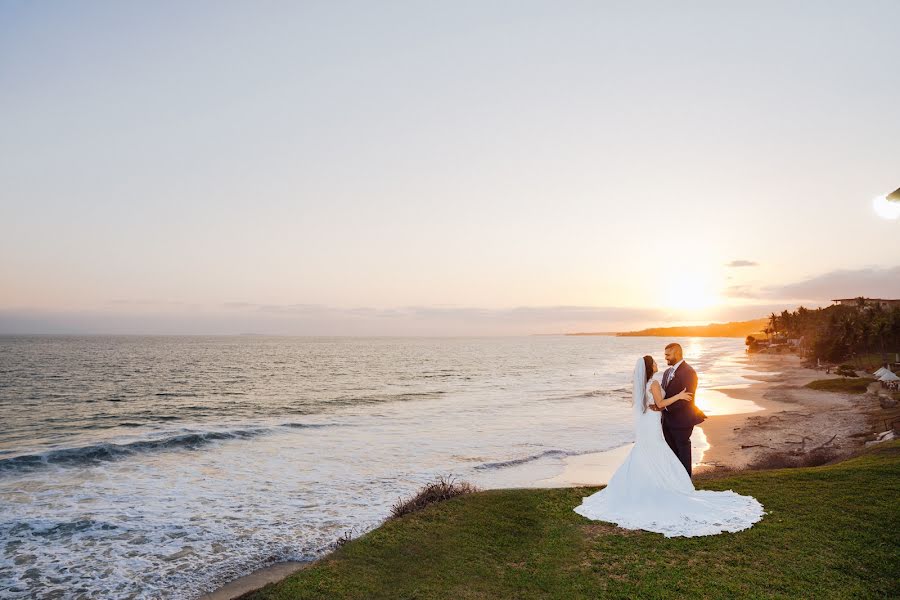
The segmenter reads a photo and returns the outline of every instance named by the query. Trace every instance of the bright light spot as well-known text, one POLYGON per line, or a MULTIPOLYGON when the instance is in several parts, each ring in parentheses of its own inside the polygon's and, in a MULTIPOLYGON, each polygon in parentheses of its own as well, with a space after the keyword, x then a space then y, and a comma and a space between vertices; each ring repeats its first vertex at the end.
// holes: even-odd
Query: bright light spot
POLYGON ((873 201, 873 208, 877 215, 885 219, 897 219, 900 215, 900 201, 888 200, 886 196, 878 196, 873 201))
POLYGON ((667 307, 672 309, 693 310, 709 308, 717 304, 719 299, 708 279, 699 274, 692 275, 686 274, 670 280, 663 288, 663 293, 667 307))

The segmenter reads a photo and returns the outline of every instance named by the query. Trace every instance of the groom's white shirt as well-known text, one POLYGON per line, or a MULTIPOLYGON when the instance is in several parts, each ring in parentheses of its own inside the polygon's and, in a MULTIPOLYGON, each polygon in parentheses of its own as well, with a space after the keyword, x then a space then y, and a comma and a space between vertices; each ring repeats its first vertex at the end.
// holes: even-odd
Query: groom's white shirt
MULTIPOLYGON (((671 371, 669 374, 668 378, 664 378, 664 384, 668 384, 674 377, 675 373, 677 369, 684 361, 684 359, 680 359, 676 364, 671 367, 671 371)), ((663 392, 665 395, 665 385, 663 388, 663 392)), ((668 411, 668 406, 663 409, 668 411)))

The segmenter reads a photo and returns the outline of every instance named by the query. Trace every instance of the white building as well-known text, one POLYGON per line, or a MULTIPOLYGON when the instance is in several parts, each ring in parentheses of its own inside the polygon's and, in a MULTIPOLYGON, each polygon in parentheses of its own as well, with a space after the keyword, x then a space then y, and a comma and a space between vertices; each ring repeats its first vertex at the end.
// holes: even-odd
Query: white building
MULTIPOLYGON (((888 299, 868 298, 864 298, 866 307, 873 307, 878 304, 883 309, 889 310, 896 306, 900 306, 900 299, 888 299)), ((859 297, 855 298, 834 299, 831 301, 840 305, 855 307, 859 307, 859 297)))

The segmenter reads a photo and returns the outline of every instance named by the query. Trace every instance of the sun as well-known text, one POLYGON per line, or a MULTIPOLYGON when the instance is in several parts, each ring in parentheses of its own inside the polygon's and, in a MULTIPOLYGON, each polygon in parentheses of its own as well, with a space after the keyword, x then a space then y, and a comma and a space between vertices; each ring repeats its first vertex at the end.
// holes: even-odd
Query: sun
POLYGON ((900 217, 900 201, 890 200, 885 196, 879 196, 873 199, 873 209, 878 216, 882 218, 892 220, 900 217))
POLYGON ((671 281, 664 287, 664 296, 667 308, 685 310, 696 310, 709 308, 717 304, 719 300, 708 279, 699 275, 692 276, 688 275, 671 281))

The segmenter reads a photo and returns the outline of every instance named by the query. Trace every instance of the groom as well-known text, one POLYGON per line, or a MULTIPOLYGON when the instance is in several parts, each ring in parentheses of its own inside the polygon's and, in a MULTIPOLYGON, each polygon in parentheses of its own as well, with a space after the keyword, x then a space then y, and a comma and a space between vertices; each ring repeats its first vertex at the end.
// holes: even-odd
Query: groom
MULTIPOLYGON (((662 428, 666 442, 684 466, 690 477, 692 473, 691 462, 691 443, 690 439, 694 426, 705 421, 706 415, 691 401, 679 400, 662 410, 662 428)), ((685 389, 693 395, 697 391, 698 377, 694 369, 684 361, 682 347, 675 342, 665 346, 665 359, 670 368, 663 373, 662 388, 666 398, 676 395, 685 389)))

